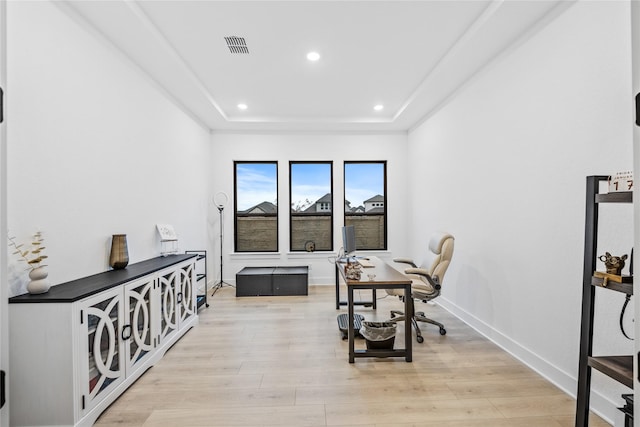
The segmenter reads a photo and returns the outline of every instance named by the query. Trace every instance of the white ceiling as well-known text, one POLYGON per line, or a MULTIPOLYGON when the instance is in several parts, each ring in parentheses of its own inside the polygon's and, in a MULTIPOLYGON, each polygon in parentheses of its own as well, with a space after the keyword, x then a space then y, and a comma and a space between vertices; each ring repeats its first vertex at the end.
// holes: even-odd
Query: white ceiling
POLYGON ((63 10, 122 53, 154 81, 176 104, 206 127, 217 130, 405 131, 414 127, 444 104, 480 70, 530 36, 568 7, 573 2, 536 0, 526 1, 451 0, 435 1, 184 1, 117 0, 101 1, 75 1, 56 2, 63 10), (228 36, 245 37, 249 54, 232 54, 225 41, 228 36), (315 63, 306 60, 306 54, 312 50, 320 53, 321 59, 315 63), (243 112, 236 107, 243 102, 249 107, 243 112), (384 104, 383 111, 373 111, 376 104, 384 104))

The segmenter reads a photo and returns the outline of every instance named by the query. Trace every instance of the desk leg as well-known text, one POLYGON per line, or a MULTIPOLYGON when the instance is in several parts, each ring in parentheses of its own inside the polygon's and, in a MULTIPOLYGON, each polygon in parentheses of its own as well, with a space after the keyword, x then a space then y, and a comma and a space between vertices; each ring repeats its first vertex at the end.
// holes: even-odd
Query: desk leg
POLYGON ((335 282, 336 302, 336 309, 340 309, 340 295, 339 288, 340 284, 339 279, 339 273, 338 269, 339 267, 337 263, 335 266, 335 282))
POLYGON ((405 287, 405 299, 404 297, 405 306, 404 310, 405 314, 405 342, 406 356, 405 358, 406 362, 412 362, 412 323, 411 319, 413 318, 414 314, 413 310, 414 306, 411 295, 411 286, 410 284, 405 287))
POLYGON ((347 285, 348 293, 348 333, 349 355, 349 363, 354 363, 355 359, 355 353, 354 344, 355 338, 354 323, 354 305, 353 303, 354 299, 353 288, 347 285))

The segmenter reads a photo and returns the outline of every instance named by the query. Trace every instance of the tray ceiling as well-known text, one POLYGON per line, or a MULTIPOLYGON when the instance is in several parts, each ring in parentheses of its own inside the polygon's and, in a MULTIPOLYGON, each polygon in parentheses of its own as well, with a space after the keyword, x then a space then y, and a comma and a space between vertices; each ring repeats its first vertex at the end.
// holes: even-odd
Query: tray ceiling
POLYGON ((573 3, 564 1, 273 1, 112 1, 73 1, 55 2, 60 8, 121 53, 156 83, 169 98, 200 123, 213 130, 404 131, 415 126, 447 102, 477 73, 536 32, 573 3), (314 51, 321 55, 318 61, 307 60, 307 53, 314 51))

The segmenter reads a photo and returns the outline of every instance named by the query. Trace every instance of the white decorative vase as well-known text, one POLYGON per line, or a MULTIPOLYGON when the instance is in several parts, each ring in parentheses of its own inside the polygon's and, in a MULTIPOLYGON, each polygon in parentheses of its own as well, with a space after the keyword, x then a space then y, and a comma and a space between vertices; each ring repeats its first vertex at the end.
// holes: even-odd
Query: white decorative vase
POLYGON ((46 293, 50 288, 50 282, 48 278, 48 273, 44 267, 37 267, 30 271, 29 274, 30 281, 27 285, 27 291, 31 294, 37 294, 46 293))

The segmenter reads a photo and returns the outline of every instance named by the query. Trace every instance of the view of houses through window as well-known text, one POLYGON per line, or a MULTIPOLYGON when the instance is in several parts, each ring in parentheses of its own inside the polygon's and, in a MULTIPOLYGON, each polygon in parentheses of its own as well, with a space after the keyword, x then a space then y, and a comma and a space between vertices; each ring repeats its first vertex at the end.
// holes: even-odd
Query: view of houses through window
POLYGON ((277 162, 234 162, 235 176, 234 196, 235 210, 235 252, 278 252, 278 201, 277 162))
POLYGON ((290 162, 290 251, 298 251, 333 250, 333 227, 332 162, 290 162))
MULTIPOLYGON (((278 252, 278 180, 277 161, 264 162, 236 161, 234 165, 234 200, 235 252, 278 252)), ((298 162, 292 161, 289 165, 289 230, 291 251, 332 251, 334 238, 333 223, 334 202, 333 197, 333 164, 329 161, 298 162)), ((356 249, 361 250, 387 250, 386 215, 386 161, 349 161, 344 163, 344 225, 354 225, 356 236, 356 249)))
POLYGON ((375 162, 345 162, 344 167, 345 220, 345 225, 354 225, 356 238, 356 249, 361 250, 378 250, 387 249, 386 226, 386 161, 377 161, 375 162))

